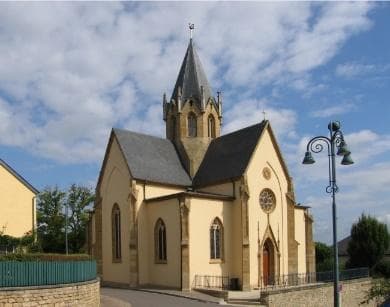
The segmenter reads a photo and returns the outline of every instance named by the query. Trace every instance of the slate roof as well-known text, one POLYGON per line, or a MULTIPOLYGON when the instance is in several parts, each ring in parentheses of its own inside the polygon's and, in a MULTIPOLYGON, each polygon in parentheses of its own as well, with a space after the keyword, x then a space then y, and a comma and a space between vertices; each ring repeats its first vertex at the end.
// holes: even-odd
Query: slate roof
POLYGON ((2 166, 15 177, 30 190, 34 193, 37 194, 40 192, 35 188, 25 179, 19 174, 10 166, 4 161, 1 158, 0 161, 0 165, 2 166))
POLYGON ((193 97, 197 99, 200 103, 201 91, 201 86, 203 86, 203 92, 206 103, 211 96, 212 98, 212 91, 207 79, 206 75, 203 69, 201 62, 193 45, 194 45, 191 38, 185 55, 183 60, 177 80, 173 91, 171 99, 177 100, 179 89, 181 86, 182 94, 182 100, 184 100, 193 97))
POLYGON ((170 140, 137 133, 120 129, 112 129, 115 135, 126 160, 132 176, 137 179, 160 183, 184 186, 191 186, 192 182, 189 176, 181 164, 178 154, 173 144, 170 140))
POLYGON ((213 140, 210 144, 203 160, 194 178, 193 182, 194 186, 203 186, 224 181, 233 178, 237 178, 244 173, 255 148, 262 133, 268 122, 269 121, 262 121, 261 123, 251 126, 220 137, 213 140))

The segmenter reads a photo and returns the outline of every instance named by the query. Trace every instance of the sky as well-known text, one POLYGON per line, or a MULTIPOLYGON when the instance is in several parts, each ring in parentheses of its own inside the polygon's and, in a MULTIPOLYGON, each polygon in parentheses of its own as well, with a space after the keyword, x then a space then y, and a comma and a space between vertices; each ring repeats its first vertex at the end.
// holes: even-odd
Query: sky
POLYGON ((344 238, 362 213, 369 214, 390 225, 390 3, 377 2, 124 2, 63 2, 49 3, 1 2, 0 11, 0 157, 38 189, 57 185, 64 189, 73 183, 95 187, 111 128, 116 127, 164 137, 164 122, 162 118, 162 99, 164 91, 170 96, 189 41, 188 22, 195 23, 194 42, 214 93, 222 91, 224 124, 222 132, 227 133, 262 121, 264 111, 275 133, 294 182, 297 202, 309 206, 315 222, 314 231, 315 240, 330 243, 332 239, 331 196, 324 191, 328 183, 327 153, 314 154, 317 163, 309 166, 301 164, 308 140, 316 135, 327 135, 328 121, 339 120, 355 164, 348 166, 337 165, 337 180, 339 191, 336 196, 338 212, 338 238, 344 238))

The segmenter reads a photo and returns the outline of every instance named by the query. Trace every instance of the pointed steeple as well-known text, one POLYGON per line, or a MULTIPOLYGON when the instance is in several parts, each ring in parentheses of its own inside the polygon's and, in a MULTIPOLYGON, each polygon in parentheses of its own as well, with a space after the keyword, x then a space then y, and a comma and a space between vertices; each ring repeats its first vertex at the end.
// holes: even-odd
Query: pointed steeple
POLYGON ((198 104, 199 109, 203 110, 204 104, 208 102, 209 98, 211 98, 215 101, 212 95, 212 91, 207 79, 206 75, 204 71, 200 60, 196 51, 194 47, 193 39, 191 38, 183 61, 180 70, 172 95, 171 100, 174 99, 177 103, 181 92, 181 99, 183 103, 188 99, 192 98, 194 102, 198 104))

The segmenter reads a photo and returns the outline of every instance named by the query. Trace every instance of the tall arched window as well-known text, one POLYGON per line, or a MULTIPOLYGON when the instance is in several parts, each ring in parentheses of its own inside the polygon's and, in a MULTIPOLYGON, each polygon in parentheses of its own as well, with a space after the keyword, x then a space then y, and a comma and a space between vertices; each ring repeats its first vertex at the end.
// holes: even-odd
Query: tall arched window
POLYGON ((112 249, 113 261, 116 262, 121 261, 121 224, 120 209, 118 205, 119 204, 114 204, 113 208, 112 209, 112 249))
POLYGON ((223 226, 221 222, 218 218, 215 218, 210 228, 210 259, 222 259, 223 257, 223 226))
POLYGON ((194 113, 190 113, 188 116, 188 136, 191 137, 196 137, 197 135, 197 121, 196 117, 194 113))
POLYGON ((208 137, 213 138, 215 138, 215 121, 213 115, 209 115, 208 120, 208 137))
POLYGON ((161 218, 159 218, 156 223, 154 232, 155 236, 155 261, 158 263, 166 263, 167 261, 167 252, 166 233, 166 229, 165 224, 161 218))

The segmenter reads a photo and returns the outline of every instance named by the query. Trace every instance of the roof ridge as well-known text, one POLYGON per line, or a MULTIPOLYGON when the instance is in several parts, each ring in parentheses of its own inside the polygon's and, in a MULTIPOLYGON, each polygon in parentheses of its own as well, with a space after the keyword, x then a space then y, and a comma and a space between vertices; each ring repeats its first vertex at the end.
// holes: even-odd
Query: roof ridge
POLYGON ((226 134, 222 135, 219 137, 214 139, 213 141, 219 139, 223 137, 233 135, 242 132, 242 131, 248 129, 256 127, 254 126, 258 126, 265 125, 268 121, 269 120, 264 120, 260 122, 249 126, 244 127, 238 130, 233 131, 226 134))
POLYGON ((120 131, 128 133, 131 133, 137 135, 144 136, 161 140, 167 140, 166 138, 154 136, 154 135, 147 134, 135 131, 125 129, 121 128, 117 128, 113 127, 112 129, 115 133, 115 131, 120 131))

